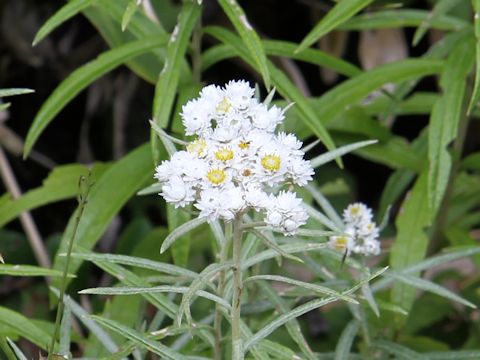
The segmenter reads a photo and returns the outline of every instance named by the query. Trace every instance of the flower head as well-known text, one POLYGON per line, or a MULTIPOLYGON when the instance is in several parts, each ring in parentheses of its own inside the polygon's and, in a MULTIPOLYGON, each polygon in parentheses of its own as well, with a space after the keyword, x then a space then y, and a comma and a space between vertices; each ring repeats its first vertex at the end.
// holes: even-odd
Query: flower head
POLYGON ((231 220, 240 212, 253 210, 265 213, 266 223, 287 235, 293 235, 300 226, 306 223, 308 217, 301 199, 296 197, 296 193, 281 191, 276 194, 283 184, 303 186, 312 179, 313 171, 309 161, 305 160, 301 142, 293 134, 275 133, 276 128, 283 121, 285 110, 275 106, 268 107, 254 97, 254 89, 245 81, 231 81, 223 87, 210 85, 202 89, 199 97, 190 101, 182 107, 181 117, 186 134, 196 137, 187 145, 185 150, 177 151, 170 160, 164 161, 156 168, 155 178, 163 185, 161 194, 166 201, 180 207, 192 203, 200 211, 199 216, 206 217, 209 221, 217 219, 231 220))

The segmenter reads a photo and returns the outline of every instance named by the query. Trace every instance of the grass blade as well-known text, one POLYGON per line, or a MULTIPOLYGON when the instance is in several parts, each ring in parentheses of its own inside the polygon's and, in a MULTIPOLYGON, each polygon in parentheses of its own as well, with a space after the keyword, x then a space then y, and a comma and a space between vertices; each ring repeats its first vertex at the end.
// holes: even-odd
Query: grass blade
POLYGON ((370 4, 374 0, 350 0, 346 1, 341 1, 336 4, 306 36, 296 50, 297 53, 302 51, 317 41, 323 36, 343 23, 370 4))
MULTIPOLYGON (((18 265, 4 264, 0 264, 0 275, 19 276, 30 276, 60 277, 62 276, 62 272, 58 270, 51 269, 28 265, 18 265)), ((76 277, 73 275, 68 275, 71 277, 76 277)))
POLYGON ((219 0, 219 3, 239 34, 242 41, 249 53, 260 73, 265 83, 266 88, 270 89, 271 80, 264 48, 257 33, 255 31, 250 24, 242 8, 238 4, 236 0, 219 0))
POLYGON ((28 360, 27 358, 20 349, 12 340, 7 337, 6 339, 8 343, 13 350, 18 360, 28 360))
POLYGON ((58 10, 54 15, 50 17, 47 21, 38 31, 33 41, 32 46, 36 45, 58 27, 65 22, 85 9, 89 7, 93 4, 93 0, 71 0, 58 10))
POLYGON ((358 142, 337 148, 337 149, 329 151, 314 158, 310 161, 313 168, 317 168, 329 162, 338 158, 343 155, 363 147, 375 144, 379 141, 376 140, 369 140, 365 141, 358 142))
POLYGON ((95 80, 127 61, 133 58, 165 44, 166 42, 165 37, 161 36, 155 36, 136 41, 127 43, 119 47, 105 52, 96 59, 79 68, 72 73, 58 86, 44 103, 36 115, 25 139, 24 158, 26 158, 40 135, 46 127, 61 110, 79 93, 95 80))

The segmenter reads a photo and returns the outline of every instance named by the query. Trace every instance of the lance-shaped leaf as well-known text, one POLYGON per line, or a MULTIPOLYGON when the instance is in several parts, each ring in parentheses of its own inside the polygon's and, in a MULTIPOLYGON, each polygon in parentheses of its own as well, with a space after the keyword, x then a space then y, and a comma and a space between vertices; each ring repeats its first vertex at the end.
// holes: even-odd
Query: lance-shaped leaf
POLYGON ((351 348, 353 344, 354 339, 359 329, 359 323, 353 319, 344 329, 341 334, 335 350, 335 355, 334 360, 338 360, 349 359, 351 348))
POLYGON ((170 233, 165 239, 162 244, 160 251, 163 254, 174 242, 185 234, 193 230, 203 224, 207 222, 207 217, 197 217, 181 225, 170 233))
POLYGON ((448 151, 449 144, 456 138, 461 119, 465 114, 464 101, 464 97, 466 85, 466 79, 472 66, 474 59, 474 51, 475 47, 473 41, 466 41, 459 44, 450 54, 441 76, 440 84, 444 92, 434 105, 430 118, 429 133, 429 143, 428 154, 429 160, 428 197, 430 207, 430 211, 433 217, 438 210, 448 184, 452 163, 451 156, 448 151))
MULTIPOLYGON (((109 225, 111 220, 136 191, 142 187, 152 176, 152 163, 151 154, 148 143, 134 150, 109 168, 95 183, 92 187, 87 204, 77 230, 76 241, 76 245, 86 249, 91 249, 100 238, 109 225)), ((55 269, 64 269, 65 258, 58 255, 66 253, 68 241, 71 239, 74 229, 76 220, 76 213, 70 219, 69 223, 61 241, 59 249, 55 258, 54 265, 55 269)), ((75 260, 70 262, 69 272, 74 273, 79 268, 81 261, 75 260)), ((52 285, 58 288, 58 282, 54 279, 52 285)))
POLYGON ((43 131, 58 113, 77 95, 94 81, 129 60, 154 49, 166 43, 166 37, 158 35, 157 36, 145 38, 141 40, 132 42, 126 44, 105 52, 96 59, 79 68, 72 73, 58 86, 44 103, 36 115, 28 132, 25 142, 24 157, 27 157, 38 138, 43 131))
POLYGON ((302 51, 317 41, 323 36, 343 23, 370 4, 374 0, 342 0, 336 4, 306 36, 297 49, 296 52, 300 52, 302 51))
MULTIPOLYGON (((28 265, 18 265, 4 264, 0 264, 0 275, 19 276, 44 276, 61 277, 63 272, 57 270, 28 265)), ((69 275, 69 277, 76 277, 73 275, 69 275)))
POLYGON ((185 360, 188 358, 183 355, 156 341, 152 340, 142 333, 121 324, 115 321, 111 320, 98 316, 92 316, 93 319, 100 324, 109 329, 142 347, 156 354, 160 355, 162 359, 181 360, 185 360))
MULTIPOLYGON (((391 249, 390 256, 390 264, 394 270, 400 270, 408 266, 416 263, 422 260, 425 255, 428 243, 428 239, 424 231, 431 221, 428 210, 427 191, 427 173, 423 172, 417 180, 411 192, 402 205, 402 211, 398 216, 396 220, 397 231, 397 237, 391 249)), ((404 309, 408 312, 412 305, 416 289, 397 282, 392 289, 391 298, 393 303, 404 309)), ((404 319, 398 318, 397 324, 399 327, 403 323, 404 319)))
MULTIPOLYGON (((165 127, 168 123, 176 95, 181 73, 181 64, 183 63, 188 44, 189 39, 200 14, 200 7, 195 2, 185 2, 179 15, 178 22, 171 35, 167 48, 167 54, 164 65, 155 88, 153 107, 153 115, 155 124, 161 128, 165 127)), ((158 163, 159 157, 157 138, 152 130, 152 148, 154 161, 158 163)))
POLYGON ((475 107, 478 100, 480 96, 480 0, 472 0, 472 2, 475 14, 474 17, 474 25, 476 41, 476 47, 475 45, 476 53, 476 62, 475 81, 473 90, 468 108, 467 114, 470 115, 472 111, 475 107))
POLYGON ((338 158, 343 155, 363 147, 368 146, 374 144, 378 142, 377 140, 369 140, 365 141, 358 142, 337 148, 337 149, 329 151, 316 157, 311 160, 311 164, 313 168, 319 167, 329 162, 338 158))
POLYGON ((34 46, 37 44, 59 26, 68 20, 93 4, 94 0, 71 0, 58 10, 55 14, 50 17, 47 21, 38 31, 33 41, 32 45, 34 46))
POLYGON ((0 89, 0 98, 12 96, 26 94, 35 92, 33 91, 35 90, 24 88, 10 88, 8 89, 0 89))
POLYGON ((219 0, 219 3, 239 34, 242 40, 260 72, 265 83, 266 88, 270 89, 270 75, 264 48, 262 43, 258 35, 252 27, 247 18, 242 8, 238 4, 236 0, 219 0))

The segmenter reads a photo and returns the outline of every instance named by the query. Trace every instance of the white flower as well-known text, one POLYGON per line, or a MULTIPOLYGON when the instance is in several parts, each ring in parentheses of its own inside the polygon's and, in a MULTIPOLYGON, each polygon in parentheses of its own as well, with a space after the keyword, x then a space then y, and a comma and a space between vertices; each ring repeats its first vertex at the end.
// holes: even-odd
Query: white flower
POLYGON ((271 196, 269 207, 266 209, 267 213, 265 220, 266 224, 282 231, 286 235, 294 235, 299 227, 305 224, 308 218, 306 211, 302 204, 302 199, 296 197, 296 193, 281 191, 276 197, 271 196))
POLYGON ((179 176, 175 176, 163 185, 161 194, 167 202, 172 203, 176 208, 185 206, 195 200, 195 193, 192 188, 187 185, 179 176))
POLYGON ((164 161, 156 168, 155 177, 163 185, 161 194, 166 201, 178 207, 193 202, 195 207, 200 211, 199 217, 205 217, 210 221, 216 219, 231 220, 238 214, 244 211, 252 210, 263 212, 267 223, 271 226, 287 235, 293 235, 301 225, 305 224, 308 217, 301 200, 292 192, 281 192, 275 197, 276 192, 284 185, 293 183, 302 186, 312 179, 313 170, 309 162, 305 160, 301 142, 292 134, 283 133, 275 134, 276 127, 284 120, 284 110, 276 106, 268 107, 254 98, 254 89, 245 81, 231 81, 222 88, 212 85, 205 87, 200 93, 199 97, 190 101, 182 107, 181 116, 186 135, 197 136, 186 145, 186 150, 177 151, 168 161, 164 161))
POLYGON ((329 244, 330 247, 340 250, 342 246, 347 249, 347 254, 354 253, 366 256, 371 255, 377 255, 381 253, 380 243, 378 239, 380 230, 372 220, 373 216, 371 209, 361 203, 350 204, 343 212, 345 225, 344 235, 340 236, 334 236, 330 237, 329 244))

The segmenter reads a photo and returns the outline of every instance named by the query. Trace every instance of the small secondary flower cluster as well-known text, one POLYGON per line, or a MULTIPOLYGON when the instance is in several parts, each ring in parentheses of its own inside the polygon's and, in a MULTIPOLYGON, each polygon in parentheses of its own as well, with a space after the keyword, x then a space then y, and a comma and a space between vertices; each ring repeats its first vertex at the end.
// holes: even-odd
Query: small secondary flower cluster
POLYGON ((165 200, 177 207, 183 207, 193 202, 195 207, 200 210, 199 217, 205 217, 210 221, 217 219, 232 220, 236 214, 251 209, 264 212, 266 224, 288 235, 293 235, 300 226, 306 223, 308 216, 302 204, 302 200, 292 191, 280 191, 275 196, 274 191, 285 184, 304 185, 311 180, 314 173, 309 161, 305 160, 301 142, 294 135, 281 132, 276 134, 275 129, 284 119, 284 110, 276 106, 269 107, 254 97, 254 90, 246 81, 231 81, 223 88, 211 85, 204 88, 200 93, 200 97, 192 100, 183 106, 181 115, 186 135, 197 136, 194 140, 188 143, 185 150, 176 152, 170 160, 164 161, 156 168, 155 177, 163 184, 161 194, 165 200))
POLYGON ((366 255, 376 255, 380 254, 379 229, 373 221, 372 222, 373 216, 371 209, 361 203, 350 204, 344 211, 343 214, 345 225, 344 235, 338 236, 331 236, 329 240, 329 246, 336 249, 346 251, 349 255, 351 252, 366 255))

